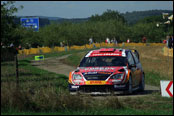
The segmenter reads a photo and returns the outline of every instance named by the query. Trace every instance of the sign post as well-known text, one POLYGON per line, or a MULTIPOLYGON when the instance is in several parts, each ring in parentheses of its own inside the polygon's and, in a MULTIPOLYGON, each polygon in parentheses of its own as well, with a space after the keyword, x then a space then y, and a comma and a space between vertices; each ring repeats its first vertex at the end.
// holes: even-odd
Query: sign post
POLYGON ((167 81, 161 80, 160 83, 161 88, 161 92, 162 96, 167 97, 173 97, 173 81, 167 81))
POLYGON ((16 69, 16 89, 20 88, 19 87, 19 78, 18 65, 18 58, 16 53, 15 57, 16 69))

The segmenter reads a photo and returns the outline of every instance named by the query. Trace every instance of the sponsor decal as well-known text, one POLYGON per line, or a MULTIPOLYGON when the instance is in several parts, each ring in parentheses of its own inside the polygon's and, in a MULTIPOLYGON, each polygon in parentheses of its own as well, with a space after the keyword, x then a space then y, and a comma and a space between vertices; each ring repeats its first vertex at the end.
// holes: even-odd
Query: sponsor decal
POLYGON ((102 85, 106 84, 106 81, 86 81, 86 85, 102 85))
POLYGON ((71 88, 79 88, 79 86, 71 86, 71 88))
POLYGON ((101 54, 92 54, 89 56, 120 56, 120 54, 116 53, 102 53, 104 54, 99 53, 101 54))
POLYGON ((85 74, 97 74, 97 72, 88 72, 85 74))
POLYGON ((84 81, 81 80, 74 80, 75 83, 80 83, 84 81))
POLYGON ((114 70, 116 68, 108 67, 93 67, 89 68, 85 68, 85 70, 114 70))
POLYGON ((113 74, 110 72, 98 72, 98 74, 113 74))
POLYGON ((82 73, 83 75, 90 74, 113 74, 110 72, 100 71, 98 72, 88 72, 82 73))

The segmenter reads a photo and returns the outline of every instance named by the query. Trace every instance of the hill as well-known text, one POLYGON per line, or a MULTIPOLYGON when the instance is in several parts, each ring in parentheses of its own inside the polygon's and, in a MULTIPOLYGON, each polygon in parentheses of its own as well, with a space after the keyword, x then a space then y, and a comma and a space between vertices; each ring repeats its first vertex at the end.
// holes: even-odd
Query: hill
POLYGON ((127 12, 123 14, 122 14, 129 25, 130 24, 134 24, 138 21, 146 17, 153 16, 160 16, 160 14, 162 18, 162 13, 166 13, 173 14, 173 11, 171 10, 149 10, 147 11, 139 11, 127 12))
MULTIPOLYGON (((131 12, 121 13, 122 17, 123 15, 128 24, 132 25, 139 21, 140 20, 144 19, 145 17, 154 16, 159 16, 161 15, 162 17, 162 13, 166 13, 173 14, 173 10, 150 10, 146 11, 135 11, 131 12)), ((80 23, 88 21, 90 17, 86 18, 72 18, 68 19, 68 18, 55 17, 39 16, 17 16, 17 19, 15 19, 15 22, 19 24, 20 22, 20 18, 25 17, 39 17, 40 19, 40 25, 41 27, 47 25, 52 24, 50 23, 55 23, 53 24, 58 23, 69 22, 76 23, 80 23)))

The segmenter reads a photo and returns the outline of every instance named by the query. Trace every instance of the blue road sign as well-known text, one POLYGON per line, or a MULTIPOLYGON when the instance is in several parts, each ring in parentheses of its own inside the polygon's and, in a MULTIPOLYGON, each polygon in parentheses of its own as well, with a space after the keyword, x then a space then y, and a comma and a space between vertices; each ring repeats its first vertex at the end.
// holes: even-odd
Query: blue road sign
POLYGON ((27 28, 31 28, 35 30, 33 31, 39 31, 39 18, 35 17, 37 18, 21 18, 21 22, 22 26, 26 27, 27 28))

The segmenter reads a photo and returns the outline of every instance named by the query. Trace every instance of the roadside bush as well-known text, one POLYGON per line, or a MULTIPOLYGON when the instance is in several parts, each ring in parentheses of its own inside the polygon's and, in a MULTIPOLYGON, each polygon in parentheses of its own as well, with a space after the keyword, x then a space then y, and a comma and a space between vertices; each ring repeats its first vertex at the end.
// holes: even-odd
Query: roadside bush
POLYGON ((3 90, 1 87, 1 109, 5 110, 8 109, 16 109, 20 111, 22 111, 30 109, 30 110, 34 109, 35 105, 34 102, 32 102, 30 98, 31 98, 31 94, 25 91, 15 89, 15 84, 12 85, 14 85, 12 88, 12 86, 9 88, 4 88, 3 86, 3 90))
POLYGON ((12 109, 16 109, 20 111, 32 111, 36 112, 45 111, 70 111, 72 110, 79 111, 83 110, 84 111, 90 110, 107 108, 110 109, 118 109, 122 108, 122 106, 120 102, 118 100, 116 96, 114 96, 110 98, 103 98, 106 100, 100 99, 96 99, 89 95, 84 95, 86 96, 80 95, 70 95, 68 91, 64 90, 57 92, 57 90, 56 89, 52 87, 46 88, 40 88, 40 90, 34 91, 29 90, 31 89, 25 90, 21 90, 23 89, 17 90, 13 87, 9 88, 6 86, 4 86, 3 89, 1 87, 1 109, 3 110, 12 109))
POLYGON ((118 109, 123 108, 123 105, 121 104, 116 96, 112 96, 114 97, 110 97, 106 98, 105 107, 109 108, 118 109))

